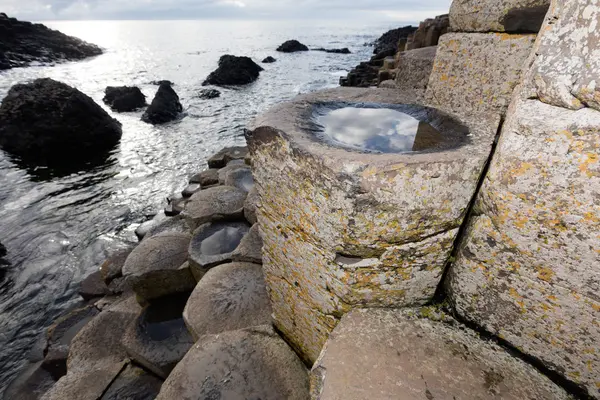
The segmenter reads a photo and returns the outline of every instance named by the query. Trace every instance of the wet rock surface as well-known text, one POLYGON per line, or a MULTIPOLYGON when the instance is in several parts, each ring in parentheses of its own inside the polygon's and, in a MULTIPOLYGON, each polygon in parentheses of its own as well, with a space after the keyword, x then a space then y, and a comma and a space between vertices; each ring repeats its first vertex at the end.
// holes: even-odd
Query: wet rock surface
POLYGON ((112 117, 89 97, 76 89, 48 78, 34 80, 32 83, 14 85, 3 100, 0 109, 0 147, 26 163, 37 165, 89 164, 106 159, 110 151, 119 143, 121 136, 121 124, 112 117))
POLYGON ((254 186, 254 180, 252 174, 251 168, 239 168, 227 172, 223 181, 224 185, 235 187, 244 191, 245 192, 249 192, 254 186))
POLYGON ((289 40, 280 45, 277 49, 277 51, 285 53, 292 53, 296 52, 309 51, 309 48, 305 45, 296 40, 289 40))
POLYGON ((250 58, 248 57, 241 57, 230 55, 225 55, 220 58, 217 69, 211 73, 203 83, 204 86, 209 85, 223 86, 230 85, 243 85, 251 83, 258 79, 260 73, 263 69, 250 58))
POLYGON ((184 198, 188 198, 192 196, 194 194, 198 192, 202 189, 202 186, 199 184, 191 184, 187 186, 181 193, 184 198))
POLYGON ((311 375, 311 389, 313 398, 325 400, 336 399, 359 400, 367 397, 376 400, 399 399, 488 399, 493 398, 516 399, 567 399, 571 398, 563 390, 531 366, 516 358, 494 343, 480 339, 475 333, 456 325, 411 317, 416 311, 382 310, 355 310, 345 316, 332 334, 311 375))
POLYGON ((170 84, 166 83, 162 83, 159 88, 152 102, 148 107, 142 116, 142 121, 155 125, 162 124, 172 121, 178 118, 183 109, 183 108, 179 100, 179 97, 170 84))
POLYGON ((196 343, 163 384, 157 400, 167 400, 176 399, 189 400, 201 398, 248 399, 279 400, 283 398, 290 400, 305 400, 309 398, 309 386, 306 368, 280 337, 269 327, 264 327, 223 333, 218 335, 206 335, 196 343))
POLYGON ((107 285, 103 279, 100 271, 98 270, 87 277, 83 280, 81 284, 78 292, 81 297, 85 300, 90 300, 96 298, 100 298, 110 293, 109 289, 107 285))
POLYGON ((4 392, 4 398, 12 400, 37 400, 43 397, 43 396, 56 382, 51 373, 42 367, 42 362, 40 361, 36 363, 32 363, 23 369, 19 376, 9 384, 4 392))
POLYGON ((312 49, 313 51, 317 51, 335 54, 351 54, 351 51, 347 48, 336 49, 316 48, 317 49, 312 49))
POLYGON ((9 18, 5 13, 0 13, 0 70, 28 66, 32 61, 45 64, 70 60, 78 60, 102 54, 102 50, 97 46, 48 28, 41 24, 34 24, 30 22, 20 21, 14 18, 9 18))
POLYGON ((221 92, 215 89, 204 89, 199 92, 198 97, 202 99, 212 99, 220 97, 221 93, 221 92))
POLYGON ((105 89, 105 95, 102 101, 106 104, 113 110, 119 112, 128 112, 137 110, 146 106, 146 97, 138 87, 129 87, 125 86, 117 87, 110 87, 110 86, 105 89))
POLYGON ((194 342, 186 327, 182 314, 190 293, 184 293, 177 295, 162 298, 145 308, 134 322, 128 326, 122 340, 122 343, 130 357, 137 363, 160 377, 165 379, 178 362, 183 358, 194 342))
POLYGON ((215 222, 202 225, 195 231, 189 247, 189 260, 192 273, 197 280, 200 280, 209 269, 215 266, 231 261, 232 253, 239 245, 243 237, 248 233, 250 226, 244 222, 215 222))
POLYGON ((269 325, 271 321, 271 309, 261 266, 257 264, 245 263, 231 263, 218 266, 207 272, 195 289, 190 297, 183 314, 185 321, 193 336, 197 339, 206 334, 215 334, 262 325, 269 325))
POLYGON ((217 184, 219 183, 218 174, 218 168, 210 168, 191 177, 189 181, 190 184, 199 184, 203 187, 206 187, 217 184))
POLYGON ((140 368, 135 366, 130 363, 123 369, 109 387, 103 394, 100 400, 154 400, 159 393, 162 381, 153 375, 140 368))
POLYGON ((101 277, 107 285, 111 283, 114 279, 122 277, 122 268, 127 258, 133 249, 133 247, 129 247, 124 249, 117 251, 111 254, 103 264, 99 268, 101 277))
POLYGON ((228 186, 217 186, 199 192, 193 195, 188 202, 182 215, 197 226, 213 221, 238 219, 242 217, 244 202, 247 196, 246 192, 236 188, 228 186))
POLYGON ((266 58, 262 60, 262 63, 273 63, 277 61, 274 57, 270 56, 266 57, 266 58))
POLYGON ((208 163, 209 168, 213 169, 218 168, 222 168, 226 166, 229 162, 236 160, 243 160, 248 155, 248 151, 247 147, 230 147, 221 150, 216 154, 209 158, 208 163))
POLYGON ((195 285, 195 281, 188 268, 181 268, 188 258, 188 247, 192 236, 184 233, 166 232, 146 239, 139 244, 132 252, 127 259, 123 267, 123 274, 131 283, 134 291, 141 298, 148 301, 172 294, 191 291, 195 285))

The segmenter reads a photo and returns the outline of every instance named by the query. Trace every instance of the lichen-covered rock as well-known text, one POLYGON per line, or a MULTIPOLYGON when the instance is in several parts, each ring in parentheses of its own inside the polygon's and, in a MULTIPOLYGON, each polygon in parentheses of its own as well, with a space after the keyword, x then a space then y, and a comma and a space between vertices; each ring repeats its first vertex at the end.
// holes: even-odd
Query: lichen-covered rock
POLYGON ((309 399, 309 390, 308 375, 305 367, 295 354, 270 326, 261 327, 203 336, 192 348, 163 384, 157 400, 173 400, 219 399, 304 400, 309 399))
POLYGON ((216 267, 209 271, 200 282, 190 297, 183 313, 185 321, 194 338, 199 338, 206 334, 215 334, 262 325, 267 325, 271 323, 271 307, 264 280, 264 276, 260 264, 240 263, 227 264, 216 267))
MULTIPOLYGON (((581 1, 553 1, 547 23, 537 44, 533 66, 510 107, 493 162, 476 203, 477 216, 470 222, 467 236, 448 277, 448 286, 452 303, 460 315, 504 339, 525 353, 539 359, 547 366, 583 388, 594 398, 600 398, 600 299, 597 294, 600 284, 600 211, 598 200, 600 196, 600 139, 598 133, 600 113, 592 108, 573 110, 565 103, 563 108, 548 104, 532 96, 539 87, 540 68, 548 60, 564 66, 574 60, 571 46, 562 47, 565 59, 561 59, 549 43, 556 43, 557 37, 596 45, 588 48, 589 52, 598 51, 597 13, 599 4, 583 7, 581 1)), ((571 78, 575 82, 588 76, 575 68, 571 78)), ((548 82, 561 82, 554 77, 548 82)))
POLYGON ((130 363, 123 369, 117 377, 110 385, 99 400, 154 400, 159 393, 162 382, 160 379, 142 369, 135 366, 130 363))
POLYGON ((237 160, 243 160, 247 156, 248 152, 248 147, 230 147, 223 149, 216 154, 209 158, 208 163, 209 168, 222 168, 226 166, 230 161, 237 160))
POLYGON ((537 50, 538 54, 528 77, 531 83, 528 87, 526 95, 531 98, 537 98, 544 103, 575 110, 587 107, 600 111, 600 86, 598 81, 600 72, 600 33, 596 26, 600 20, 600 6, 596 1, 588 2, 564 1, 552 5, 551 13, 555 18, 552 23, 551 28, 543 32, 537 50))
POLYGON ((532 50, 536 35, 514 35, 495 33, 488 34, 480 33, 448 33, 440 39, 434 64, 426 92, 426 98, 429 103, 444 110, 459 112, 486 112, 505 113, 508 106, 514 89, 521 79, 523 71, 527 70, 527 62, 532 50))
POLYGON ((226 222, 220 223, 209 223, 202 225, 195 231, 188 250, 190 267, 193 275, 197 281, 201 280, 208 270, 218 265, 226 263, 232 260, 233 251, 238 247, 243 237, 248 233, 250 226, 244 222, 226 222))
POLYGON ((148 301, 172 294, 190 291, 195 287, 195 281, 189 269, 181 267, 188 259, 188 247, 191 239, 191 235, 183 233, 166 232, 146 239, 135 248, 127 259, 123 267, 123 274, 130 282, 135 293, 143 300, 148 301))
POLYGON ((122 343, 130 357, 137 363, 165 380, 169 374, 178 362, 183 358, 194 342, 185 325, 182 315, 189 293, 162 298, 157 302, 146 307, 134 321, 127 327, 123 336, 122 343))
POLYGON ((311 112, 313 105, 325 102, 412 104, 416 99, 406 93, 393 90, 340 88, 301 97, 292 103, 278 106, 254 122, 254 130, 247 135, 253 161, 253 170, 261 205, 258 211, 264 245, 262 257, 276 324, 286 337, 307 360, 314 361, 340 316, 355 307, 399 307, 430 302, 438 285, 469 202, 473 196, 483 167, 490 153, 499 118, 493 115, 474 113, 458 125, 452 117, 432 111, 428 118, 449 136, 469 128, 469 143, 455 149, 405 154, 371 154, 334 147, 319 141, 298 122, 311 112))
POLYGON ((511 355, 505 350, 494 343, 480 339, 475 333, 450 322, 437 322, 411 315, 419 314, 418 310, 405 311, 395 310, 356 310, 344 316, 329 340, 311 374, 311 393, 314 400, 360 400, 368 398, 375 400, 401 399, 405 400, 442 399, 472 399, 485 400, 493 398, 504 399, 570 399, 566 392, 530 365, 511 355))
POLYGON ((450 10, 450 28, 456 32, 478 32, 537 33, 540 29, 549 7, 550 0, 453 0, 450 10))
POLYGON ((433 46, 404 52, 399 54, 398 59, 396 77, 396 88, 403 90, 425 90, 428 84, 437 50, 437 46, 433 46))
POLYGON ((263 243, 260 234, 260 229, 258 224, 254 224, 246 236, 241 241, 239 245, 232 254, 233 261, 240 262, 246 262, 258 264, 262 264, 262 249, 263 243))
POLYGON ((243 214, 243 208, 247 193, 237 188, 226 186, 218 186, 201 191, 193 195, 188 202, 182 215, 197 226, 201 225, 208 222, 222 220, 229 220, 241 218, 243 214))
POLYGON ((254 224, 258 223, 256 214, 257 206, 259 200, 258 193, 255 185, 248 194, 248 195, 244 204, 244 216, 249 223, 254 224))

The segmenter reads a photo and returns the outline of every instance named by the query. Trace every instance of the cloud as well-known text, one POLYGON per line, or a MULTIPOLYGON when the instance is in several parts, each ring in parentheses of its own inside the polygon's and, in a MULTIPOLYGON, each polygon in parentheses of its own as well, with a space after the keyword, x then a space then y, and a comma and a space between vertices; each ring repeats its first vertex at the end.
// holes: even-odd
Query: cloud
POLYGON ((0 0, 0 9, 10 15, 23 19, 35 20, 54 19, 184 19, 207 18, 262 18, 285 19, 300 18, 327 19, 336 18, 340 19, 355 17, 375 19, 385 19, 408 22, 416 22, 448 11, 451 0, 380 0, 376 2, 369 0, 196 0, 0 0))

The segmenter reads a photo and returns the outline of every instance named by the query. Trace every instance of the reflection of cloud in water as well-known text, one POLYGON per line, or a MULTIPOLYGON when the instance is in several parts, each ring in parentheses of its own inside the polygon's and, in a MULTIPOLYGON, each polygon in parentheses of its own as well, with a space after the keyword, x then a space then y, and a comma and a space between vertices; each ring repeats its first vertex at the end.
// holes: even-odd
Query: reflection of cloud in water
POLYGON ((404 113, 390 109, 360 108, 347 107, 333 111, 319 118, 318 122, 323 126, 325 135, 339 143, 358 148, 386 152, 396 152, 411 151, 419 128, 420 121, 404 113))

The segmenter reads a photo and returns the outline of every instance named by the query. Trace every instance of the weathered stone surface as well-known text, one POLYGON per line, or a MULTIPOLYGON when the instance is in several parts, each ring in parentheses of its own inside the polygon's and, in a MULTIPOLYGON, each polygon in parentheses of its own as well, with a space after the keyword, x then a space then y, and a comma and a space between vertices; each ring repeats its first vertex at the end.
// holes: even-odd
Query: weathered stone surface
POLYGON ((514 357, 497 345, 481 339, 474 333, 458 325, 411 317, 419 311, 410 312, 395 310, 356 310, 344 316, 332 334, 311 374, 311 393, 313 399, 328 400, 360 400, 368 398, 375 400, 402 399, 410 400, 435 399, 549 399, 566 399, 570 398, 565 392, 533 367, 514 357))
POLYGON ((110 284, 113 280, 122 276, 122 268, 127 258, 133 249, 133 247, 129 247, 124 249, 117 251, 109 256, 105 262, 100 266, 100 273, 102 278, 106 284, 110 284))
MULTIPOLYGON (((231 160, 225 167, 220 169, 218 173, 219 179, 219 184, 226 185, 226 178, 229 173, 239 170, 243 170, 250 171, 250 166, 245 164, 244 160, 231 160)), ((229 185, 232 186, 234 185, 229 185)))
POLYGON ((181 266, 187 261, 188 255, 187 251, 192 235, 180 233, 167 232, 146 239, 135 248, 127 259, 123 267, 123 275, 131 282, 134 292, 142 299, 148 301, 172 294, 190 291, 195 287, 195 281, 189 269, 181 266))
POLYGON ((135 230, 135 234, 140 241, 145 237, 150 229, 167 219, 167 216, 163 213, 158 213, 150 220, 144 222, 139 225, 135 230))
POLYGON ((232 260, 238 262, 246 262, 258 264, 262 264, 262 249, 263 243, 260 234, 260 229, 258 224, 254 224, 246 236, 241 241, 239 245, 232 254, 232 260))
POLYGON ((224 184, 230 186, 238 188, 248 193, 254 186, 254 180, 252 174, 251 168, 239 168, 227 172, 225 175, 224 184))
MULTIPOLYGON (((259 217, 264 244, 262 257, 276 325, 309 361, 316 359, 329 333, 343 314, 355 307, 398 307, 429 302, 435 292, 466 209, 474 193, 480 174, 489 155, 499 119, 493 115, 473 113, 460 129, 470 128, 469 143, 452 150, 403 154, 368 154, 325 145, 297 123, 311 111, 314 104, 341 101, 352 103, 414 104, 414 96, 396 90, 340 88, 301 97, 292 103, 278 106, 253 122, 254 130, 247 136, 254 164, 253 171, 260 199, 259 217)), ((442 123, 445 134, 452 135, 451 118, 431 115, 433 125, 442 123)))
POLYGON ((480 32, 537 33, 540 29, 549 6, 551 0, 453 0, 450 10, 450 26, 452 31, 467 32, 480 32))
POLYGON ((144 238, 147 239, 165 233, 170 233, 191 234, 193 231, 193 225, 191 225, 189 220, 186 219, 180 215, 178 215, 173 217, 169 217, 163 220, 159 223, 152 226, 147 232, 144 238))
POLYGON ((600 7, 596 1, 588 2, 564 1, 553 5, 550 15, 555 18, 543 34, 536 50, 537 56, 528 77, 528 90, 526 95, 531 98, 537 98, 548 104, 575 110, 587 107, 600 111, 600 87, 598 80, 600 73, 600 34, 597 26, 600 20, 600 7))
POLYGON ((162 381, 153 375, 129 363, 111 384, 107 391, 103 394, 100 400, 154 400, 159 393, 162 381))
POLYGON ((233 251, 239 246, 242 239, 248 232, 251 226, 244 222, 228 222, 220 223, 208 223, 201 226, 196 230, 190 243, 188 252, 191 271, 196 280, 199 281, 209 269, 218 265, 226 263, 232 260, 233 251))
POLYGON ((250 191, 248 195, 244 204, 244 216, 248 222, 252 224, 256 224, 257 222, 256 210, 259 199, 258 192, 255 185, 250 191))
POLYGON ((235 160, 243 160, 248 153, 247 147, 232 147, 228 148, 224 148, 216 154, 209 158, 208 163, 209 168, 222 168, 226 166, 230 161, 235 160))
POLYGON ((204 190, 193 195, 188 202, 182 215, 197 226, 208 222, 221 220, 236 219, 242 217, 244 202, 247 195, 244 191, 230 186, 219 186, 204 190))
POLYGON ((192 196, 194 194, 202 189, 202 186, 199 184, 191 184, 187 186, 181 193, 184 198, 188 198, 192 196))
POLYGON ((102 297, 110 293, 108 287, 104 281, 101 274, 99 270, 94 272, 85 278, 81 283, 80 287, 78 291, 79 295, 85 300, 89 300, 102 297))
POLYGON ((80 370, 76 372, 68 374, 60 379, 42 398, 42 400, 63 400, 67 399, 88 400, 98 400, 126 365, 125 361, 113 364, 109 364, 99 368, 93 368, 86 370, 80 370))
POLYGON ((444 14, 436 17, 427 19, 421 22, 417 30, 407 38, 405 48, 400 48, 399 51, 408 51, 431 46, 437 46, 438 43, 441 36, 449 31, 450 21, 448 14, 444 14))
POLYGON ((165 380, 169 374, 178 362, 183 358, 194 342, 185 325, 182 315, 189 293, 162 298, 154 304, 147 306, 141 313, 127 328, 122 339, 122 343, 130 357, 136 362, 165 380))
POLYGON ((217 335, 206 335, 199 340, 177 366, 163 385, 157 400, 190 400, 216 398, 220 399, 305 400, 309 398, 308 376, 305 366, 270 326, 237 331, 227 332, 217 335))
POLYGON ((191 177, 189 183, 192 184, 199 184, 203 187, 214 185, 219 183, 218 176, 218 169, 214 168, 209 168, 211 169, 206 170, 191 177))
POLYGON ((433 46, 404 52, 399 54, 396 76, 396 88, 403 90, 411 90, 415 89, 420 90, 425 90, 428 84, 437 50, 437 46, 433 46))
POLYGON ((463 112, 495 112, 504 113, 508 107, 513 90, 520 81, 523 72, 527 67, 527 60, 532 50, 536 35, 485 34, 481 33, 468 34, 460 33, 449 33, 441 37, 425 97, 431 104, 448 111, 463 112))
POLYGON ((183 314, 186 323, 194 338, 199 338, 206 334, 214 334, 257 326, 271 324, 271 308, 265 285, 262 268, 259 264, 243 263, 232 263, 216 267, 209 271, 200 282, 190 297, 183 314))

